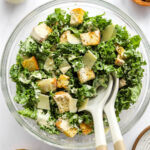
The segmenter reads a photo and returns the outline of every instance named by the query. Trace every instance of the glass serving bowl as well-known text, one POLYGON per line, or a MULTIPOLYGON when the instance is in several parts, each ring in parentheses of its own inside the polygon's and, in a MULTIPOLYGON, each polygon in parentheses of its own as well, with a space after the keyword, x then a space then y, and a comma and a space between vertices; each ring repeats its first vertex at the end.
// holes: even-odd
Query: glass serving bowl
MULTIPOLYGON (((150 70, 149 66, 150 60, 149 61, 150 56, 148 52, 150 48, 146 39, 142 32, 134 21, 128 16, 118 8, 108 3, 101 0, 56 0, 47 3, 41 6, 34 10, 22 20, 14 30, 9 39, 4 50, 2 58, 1 67, 2 68, 1 73, 1 80, 2 90, 7 104, 11 112, 22 127, 37 138, 49 144, 60 148, 69 149, 86 149, 95 147, 94 135, 84 136, 78 135, 74 138, 69 138, 62 134, 60 135, 51 135, 40 129, 36 122, 30 119, 20 116, 17 112, 17 110, 21 109, 21 105, 16 104, 13 99, 15 95, 16 90, 15 83, 12 82, 9 75, 10 66, 16 62, 15 59, 19 48, 19 44, 20 40, 24 40, 30 33, 33 27, 42 21, 46 19, 47 15, 53 12, 55 8, 61 8, 69 12, 71 9, 80 7, 89 12, 89 16, 94 16, 99 14, 106 13, 105 17, 112 20, 114 24, 118 24, 121 25, 126 26, 131 35, 139 34, 142 39, 141 44, 139 49, 142 53, 144 58, 147 62, 147 66, 144 66, 145 71, 143 79, 143 87, 140 95, 136 103, 128 110, 122 112, 120 116, 121 116, 120 127, 123 134, 124 134, 131 129, 137 121, 142 115, 146 108, 149 102, 150 94, 150 78, 149 76, 150 70)), ((107 136, 107 141, 112 140, 109 132, 107 136)))

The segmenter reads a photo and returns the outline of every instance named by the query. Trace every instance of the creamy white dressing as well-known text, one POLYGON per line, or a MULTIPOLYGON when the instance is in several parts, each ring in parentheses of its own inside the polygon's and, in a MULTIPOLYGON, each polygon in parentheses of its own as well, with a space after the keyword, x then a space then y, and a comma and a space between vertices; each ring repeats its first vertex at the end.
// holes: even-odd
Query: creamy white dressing
POLYGON ((48 111, 45 115, 43 111, 44 110, 38 109, 37 114, 37 121, 40 125, 44 126, 49 127, 49 124, 48 123, 50 115, 48 111))
POLYGON ((61 128, 65 131, 69 130, 71 127, 69 124, 70 123, 66 120, 61 120, 60 128, 61 128))
POLYGON ((19 81, 25 84, 31 83, 29 82, 32 80, 28 80, 24 74, 20 74, 18 80, 19 78, 19 81))
POLYGON ((42 79, 42 74, 40 72, 34 71, 31 75, 30 77, 32 78, 33 77, 38 79, 42 79))

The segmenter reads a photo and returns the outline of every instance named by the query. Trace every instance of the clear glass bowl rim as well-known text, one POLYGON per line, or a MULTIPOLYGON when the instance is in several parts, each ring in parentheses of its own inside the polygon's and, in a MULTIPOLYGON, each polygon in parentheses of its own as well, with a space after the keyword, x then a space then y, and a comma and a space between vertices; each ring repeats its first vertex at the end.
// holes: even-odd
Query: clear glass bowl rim
MULTIPOLYGON (((105 1, 101 0, 57 0, 53 0, 51 1, 46 3, 38 7, 32 11, 20 21, 10 36, 4 48, 1 60, 1 67, 2 69, 5 65, 7 61, 6 61, 5 57, 8 56, 9 51, 9 47, 13 41, 13 39, 17 34, 23 26, 26 21, 33 16, 45 9, 60 3, 76 2, 82 2, 91 3, 95 4, 100 5, 118 14, 127 21, 129 22, 129 23, 141 37, 142 39, 143 44, 145 48, 146 52, 148 56, 148 60, 150 63, 150 54, 148 53, 148 49, 150 49, 150 45, 149 45, 147 40, 145 36, 141 30, 135 22, 126 14, 120 9, 117 7, 105 1)), ((59 145, 53 142, 53 143, 48 141, 39 134, 36 134, 33 129, 27 127, 29 126, 22 120, 20 116, 15 109, 15 108, 12 103, 7 90, 7 85, 5 85, 6 81, 6 71, 3 71, 1 68, 1 74, 0 72, 1 78, 1 87, 5 100, 10 111, 13 115, 19 124, 27 131, 32 135, 38 139, 52 146, 65 149, 83 149, 94 148, 93 145, 87 147, 85 146, 80 147, 70 146, 59 145)), ((143 105, 142 103, 142 107, 135 118, 131 121, 127 128, 126 128, 121 132, 124 134, 132 128, 141 117, 145 111, 149 103, 150 93, 150 91, 148 91, 145 99, 143 105)), ((149 81, 148 88, 149 90, 150 88, 150 83, 149 81)))

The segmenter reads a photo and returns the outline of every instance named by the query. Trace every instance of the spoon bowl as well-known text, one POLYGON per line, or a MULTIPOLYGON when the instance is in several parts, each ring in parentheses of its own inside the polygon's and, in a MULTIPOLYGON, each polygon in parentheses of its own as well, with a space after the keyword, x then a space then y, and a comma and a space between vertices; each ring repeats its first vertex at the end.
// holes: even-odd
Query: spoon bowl
POLYGON ((111 93, 113 84, 113 80, 111 75, 109 75, 109 82, 107 88, 103 88, 99 89, 98 94, 98 96, 94 98, 89 101, 88 102, 84 109, 81 110, 85 110, 88 111, 92 114, 94 122, 95 137, 96 141, 96 150, 107 150, 105 134, 104 130, 103 117, 103 109, 106 102, 111 93))

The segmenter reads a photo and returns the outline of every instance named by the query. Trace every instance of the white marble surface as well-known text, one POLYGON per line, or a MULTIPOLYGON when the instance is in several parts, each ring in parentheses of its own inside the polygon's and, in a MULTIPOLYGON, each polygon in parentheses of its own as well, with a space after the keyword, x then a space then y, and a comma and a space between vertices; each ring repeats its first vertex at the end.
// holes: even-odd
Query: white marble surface
MULTIPOLYGON (((27 148, 31 150, 59 150, 56 148, 54 148, 36 139, 28 133, 18 124, 10 113, 6 105, 3 97, 1 91, 0 92, 0 150, 14 150, 18 148, 27 148)), ((48 1, 49 0, 27 0, 23 3, 19 5, 11 5, 5 2, 5 0, 0 0, 0 56, 1 56, 4 44, 6 43, 8 37, 11 33, 20 20, 32 10, 38 6, 48 1)), ((132 2, 132 0, 106 0, 122 9, 125 12, 132 18, 133 18, 143 31, 147 37, 150 42, 150 7, 142 7, 137 5, 132 2)), ((134 141, 137 136, 141 130, 150 124, 150 116, 149 118, 150 110, 150 104, 148 108, 138 123, 125 135, 124 134, 125 143, 127 147, 127 150, 131 150, 134 141)), ((109 150, 113 150, 112 145, 109 145, 109 150)))

